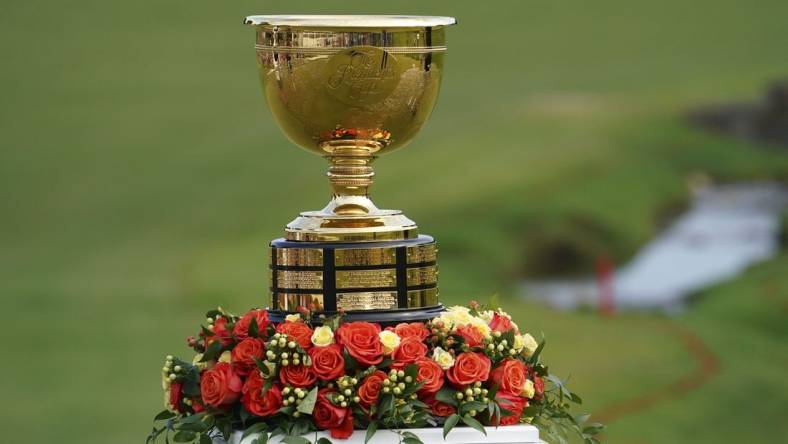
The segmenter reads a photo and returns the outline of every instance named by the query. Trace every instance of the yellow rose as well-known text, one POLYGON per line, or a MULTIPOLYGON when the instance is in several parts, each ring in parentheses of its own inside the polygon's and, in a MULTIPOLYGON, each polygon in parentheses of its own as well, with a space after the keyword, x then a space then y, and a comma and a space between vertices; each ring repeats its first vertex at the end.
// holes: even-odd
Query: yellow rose
POLYGON ((526 380, 523 389, 521 393, 521 396, 531 399, 535 394, 535 389, 534 384, 532 380, 526 380))
POLYGON ((229 363, 231 362, 231 352, 229 351, 224 351, 220 356, 218 360, 218 362, 222 362, 229 363))
POLYGON ((199 362, 203 359, 203 355, 202 353, 198 353, 193 357, 192 364, 194 365, 200 370, 204 370, 208 368, 208 363, 204 362, 199 362))
POLYGON ((444 350, 440 347, 435 347, 432 358, 442 369, 446 370, 450 368, 454 365, 454 357, 448 352, 444 350))
POLYGON ((479 317, 483 320, 488 323, 491 322, 494 316, 494 311, 490 310, 486 310, 479 313, 479 317))
POLYGON ((487 322, 480 318, 476 317, 472 317, 471 321, 469 323, 483 335, 484 337, 489 339, 491 335, 491 330, 487 322))
POLYGON ((442 315, 441 318, 449 320, 452 327, 460 327, 471 323, 474 318, 470 313, 470 309, 468 307, 458 306, 453 306, 448 309, 447 312, 442 315))
POLYGON ((311 338, 312 343, 317 346, 326 346, 332 344, 334 341, 334 335, 330 327, 326 326, 320 326, 315 329, 311 338))
POLYGON ((526 334, 522 336, 523 344, 522 352, 524 356, 529 357, 533 355, 536 350, 538 346, 537 342, 530 334, 526 333, 526 334))
POLYGON ((379 338, 384 350, 384 354, 391 354, 399 345, 401 340, 399 336, 395 332, 387 330, 379 332, 379 338))
POLYGON ((290 315, 286 315, 285 320, 287 322, 295 322, 300 321, 301 318, 300 315, 296 314, 288 314, 290 315))

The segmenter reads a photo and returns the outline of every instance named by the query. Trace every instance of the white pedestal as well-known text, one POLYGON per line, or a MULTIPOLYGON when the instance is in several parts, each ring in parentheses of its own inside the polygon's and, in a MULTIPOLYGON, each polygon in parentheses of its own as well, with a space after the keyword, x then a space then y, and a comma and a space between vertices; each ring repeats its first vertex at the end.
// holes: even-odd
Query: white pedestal
MULTIPOLYGON (((544 444, 539 438, 538 428, 530 425, 511 425, 513 426, 486 427, 487 436, 470 427, 455 427, 444 440, 441 428, 402 429, 417 435, 426 444, 538 444, 544 444)), ((313 442, 322 437, 329 439, 335 444, 364 444, 365 431, 356 431, 346 440, 331 438, 327 432, 320 432, 303 436, 313 442)), ((400 444, 400 437, 397 433, 387 430, 378 430, 368 444, 400 444)), ((231 438, 228 444, 250 444, 257 436, 252 434, 241 441, 241 432, 236 432, 231 438)), ((278 437, 270 439, 269 444, 280 444, 282 437, 278 437)), ((218 444, 222 440, 214 440, 218 444)))

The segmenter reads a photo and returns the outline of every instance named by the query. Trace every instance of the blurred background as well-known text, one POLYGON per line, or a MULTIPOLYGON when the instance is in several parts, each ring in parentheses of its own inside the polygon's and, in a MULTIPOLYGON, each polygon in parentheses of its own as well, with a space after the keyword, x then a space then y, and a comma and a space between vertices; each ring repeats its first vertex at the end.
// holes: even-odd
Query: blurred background
POLYGON ((441 244, 441 299, 447 304, 484 301, 496 293, 524 330, 547 337, 546 359, 587 401, 582 407, 608 424, 605 443, 724 442, 776 442, 788 435, 788 378, 788 268, 784 182, 788 180, 787 87, 788 2, 780 1, 516 1, 506 2, 398 1, 379 3, 355 1, 30 1, 5 3, 0 14, 0 308, 4 317, 0 415, 5 443, 142 443, 161 404, 160 370, 165 354, 186 354, 185 336, 195 333, 205 311, 219 304, 236 312, 267 304, 267 245, 300 210, 321 208, 328 198, 324 160, 289 145, 273 122, 256 81, 252 30, 241 25, 242 16, 257 13, 373 13, 453 15, 460 23, 447 31, 449 51, 440 99, 432 118, 413 144, 378 163, 374 197, 379 206, 402 209, 441 244))

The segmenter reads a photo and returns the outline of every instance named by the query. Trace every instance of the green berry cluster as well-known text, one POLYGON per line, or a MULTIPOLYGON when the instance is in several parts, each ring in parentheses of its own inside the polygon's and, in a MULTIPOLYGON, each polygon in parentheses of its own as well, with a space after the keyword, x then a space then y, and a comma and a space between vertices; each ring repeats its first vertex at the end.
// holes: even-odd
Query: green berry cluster
MULTIPOLYGON (((351 403, 359 403, 360 399, 357 393, 356 387, 359 382, 357 378, 349 376, 341 376, 336 382, 337 388, 337 392, 333 393, 329 395, 329 400, 333 403, 341 407, 345 408, 351 403)), ((333 388, 333 383, 328 386, 333 388)))
MULTIPOLYGON (((488 396, 489 392, 486 388, 482 388, 482 382, 476 381, 472 387, 468 387, 464 390, 456 391, 455 396, 460 407, 464 404, 478 401, 486 405, 488 404, 490 400, 488 396)), ((470 409, 469 414, 475 417, 478 412, 474 409, 470 409)))
MULTIPOLYGON (((282 389, 282 395, 283 399, 282 403, 285 407, 290 405, 297 406, 301 403, 308 393, 308 390, 296 387, 287 386, 282 389)), ((301 414, 297 410, 293 412, 293 416, 297 417, 301 414)))
POLYGON ((487 344, 485 352, 493 361, 499 361, 507 357, 512 357, 517 355, 517 351, 513 347, 513 338, 508 334, 502 334, 499 330, 491 333, 491 342, 487 344))
MULTIPOLYGON (((393 394, 395 398, 403 398, 403 394, 412 392, 408 389, 417 383, 412 376, 406 376, 404 370, 396 370, 392 369, 389 373, 389 377, 382 382, 383 386, 382 391, 387 394, 389 393, 393 394)), ((412 393, 407 396, 411 399, 417 399, 416 393, 412 393)))
POLYGON ((266 359, 271 362, 277 363, 283 366, 293 365, 297 366, 302 364, 307 367, 311 366, 311 360, 308 354, 301 349, 296 342, 289 338, 285 335, 280 333, 275 333, 267 345, 266 359))

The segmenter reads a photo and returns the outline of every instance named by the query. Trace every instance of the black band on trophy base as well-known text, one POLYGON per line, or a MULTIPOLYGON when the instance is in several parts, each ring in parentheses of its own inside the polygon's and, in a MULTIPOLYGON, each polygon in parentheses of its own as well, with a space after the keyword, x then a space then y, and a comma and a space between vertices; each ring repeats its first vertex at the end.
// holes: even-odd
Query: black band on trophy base
POLYGON ((299 306, 311 307, 316 316, 323 314, 329 316, 344 310, 346 321, 362 320, 386 324, 424 320, 437 316, 443 309, 438 300, 436 246, 433 237, 421 235, 414 239, 376 242, 307 242, 278 239, 271 242, 270 268, 272 297, 270 314, 275 323, 282 320, 286 314, 295 312, 299 306))

